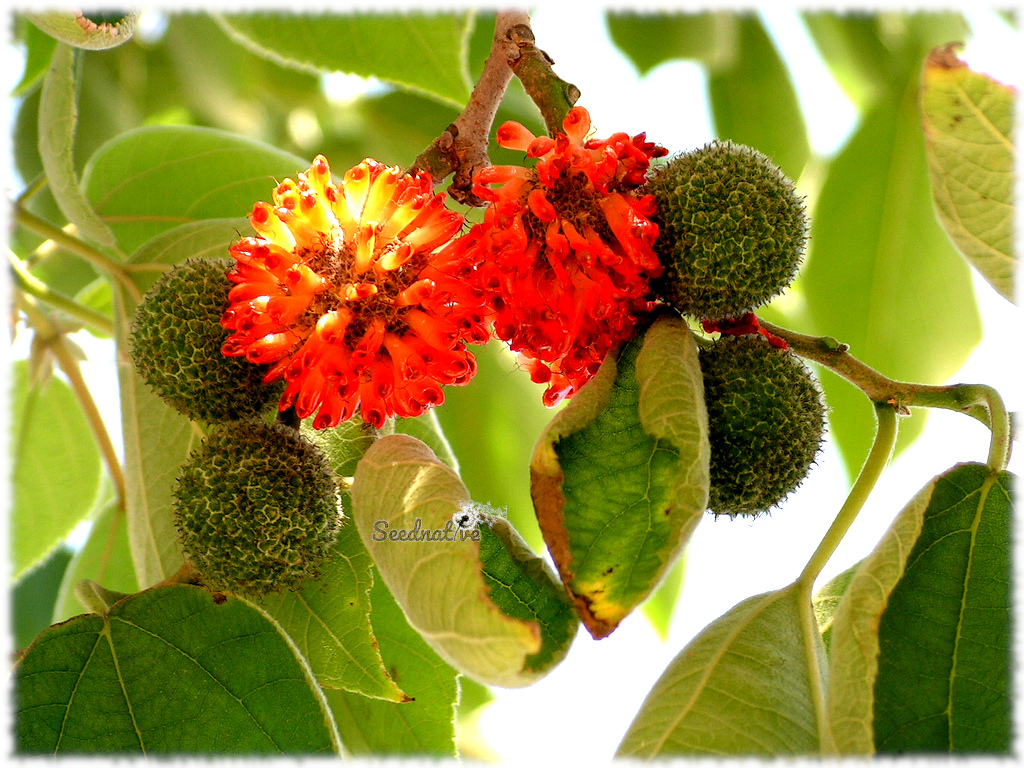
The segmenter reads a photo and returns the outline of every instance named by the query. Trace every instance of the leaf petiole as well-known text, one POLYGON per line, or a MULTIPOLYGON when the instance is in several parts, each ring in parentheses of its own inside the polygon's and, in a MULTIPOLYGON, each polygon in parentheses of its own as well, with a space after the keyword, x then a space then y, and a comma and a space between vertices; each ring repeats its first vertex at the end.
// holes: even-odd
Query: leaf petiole
POLYGON ((846 534, 878 481, 890 458, 896 441, 898 420, 896 408, 890 405, 876 403, 877 427, 874 441, 870 452, 847 498, 829 529, 797 579, 797 583, 810 590, 815 580, 846 534))

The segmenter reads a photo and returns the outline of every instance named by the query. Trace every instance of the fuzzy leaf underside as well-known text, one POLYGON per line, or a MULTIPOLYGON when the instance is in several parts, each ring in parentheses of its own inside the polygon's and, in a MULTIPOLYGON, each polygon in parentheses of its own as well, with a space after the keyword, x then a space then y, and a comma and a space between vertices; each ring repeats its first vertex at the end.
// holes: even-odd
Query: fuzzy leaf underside
POLYGON ((646 759, 680 756, 746 756, 773 757, 829 753, 832 747, 823 731, 819 706, 824 669, 824 655, 809 601, 802 589, 793 586, 748 598, 706 627, 673 660, 651 690, 617 750, 616 757, 646 759))
POLYGON ((924 67, 921 98, 927 154, 935 203, 940 219, 953 241, 970 262, 999 293, 1010 301, 1015 299, 1016 256, 1014 238, 1014 214, 1015 152, 1013 133, 1015 90, 968 68, 947 48, 933 50, 924 67))
MULTIPOLYGON (((560 610, 550 611, 562 594, 555 579, 509 527, 495 538, 504 539, 501 552, 488 552, 499 559, 492 565, 481 562, 481 543, 453 528, 452 517, 469 495, 458 476, 422 442, 409 436, 396 434, 379 438, 366 452, 356 471, 352 496, 355 524, 383 579, 410 623, 436 652, 458 670, 480 682, 507 687, 528 685, 541 677, 564 656, 574 634, 572 612, 566 600, 560 610), (524 607, 534 618, 516 618, 524 607), (391 539, 391 535, 405 534, 406 540, 391 539), (508 588, 495 590, 495 579, 508 588), (417 532, 418 540, 408 540, 410 532, 417 532)), ((485 515, 480 525, 503 525, 485 515)))

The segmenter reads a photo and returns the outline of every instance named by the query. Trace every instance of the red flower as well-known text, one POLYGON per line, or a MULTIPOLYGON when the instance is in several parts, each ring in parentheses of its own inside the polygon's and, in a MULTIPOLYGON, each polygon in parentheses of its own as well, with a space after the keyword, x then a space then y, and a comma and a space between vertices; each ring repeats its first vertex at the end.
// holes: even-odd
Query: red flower
POLYGON ((273 204, 257 202, 249 218, 257 237, 245 237, 229 249, 237 264, 228 276, 234 284, 221 325, 234 332, 222 346, 223 355, 243 356, 255 364, 273 364, 264 380, 268 382, 283 378, 288 382, 280 403, 281 411, 293 405, 300 419, 316 414, 314 428, 334 427, 358 411, 366 422, 379 428, 389 416, 415 417, 443 400, 443 385, 465 383, 475 374, 476 364, 465 344, 486 342, 490 336, 485 325, 486 292, 473 286, 474 265, 462 244, 448 243, 462 224, 462 216, 443 207, 443 194, 434 195, 429 174, 406 174, 368 158, 347 172, 342 183, 333 183, 327 159, 318 155, 307 173, 282 181, 273 192, 273 204))
POLYGON ((639 195, 636 190, 644 184, 651 158, 667 155, 667 150, 646 141, 643 133, 631 138, 620 132, 605 140, 585 139, 591 125, 588 111, 575 106, 562 123, 566 133, 551 137, 536 137, 519 123, 507 122, 496 132, 499 145, 526 152, 528 157, 537 158, 537 167, 491 166, 476 174, 474 192, 490 204, 481 223, 466 236, 469 251, 493 263, 486 286, 493 291, 494 333, 509 344, 536 383, 548 383, 543 399, 550 406, 575 392, 595 374, 610 347, 633 336, 639 317, 654 307, 648 296, 649 279, 659 276, 663 270, 651 246, 659 230, 649 219, 655 206, 653 195, 639 195))

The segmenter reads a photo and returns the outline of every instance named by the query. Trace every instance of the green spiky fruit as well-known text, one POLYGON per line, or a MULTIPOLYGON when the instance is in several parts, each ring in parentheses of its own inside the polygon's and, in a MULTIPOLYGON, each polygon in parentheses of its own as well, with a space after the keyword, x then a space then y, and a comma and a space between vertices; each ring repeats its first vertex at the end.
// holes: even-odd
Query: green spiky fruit
POLYGON ((227 259, 194 259, 184 261, 162 276, 146 295, 137 309, 129 337, 131 354, 137 370, 150 387, 168 403, 191 419, 213 423, 257 416, 267 411, 280 397, 285 383, 262 384, 268 366, 255 366, 243 357, 224 357, 221 346, 229 334, 219 322, 228 304, 228 293, 232 285, 226 276, 230 263, 227 259))
POLYGON ((654 174, 648 186, 658 205, 654 219, 660 228, 654 248, 666 270, 653 285, 655 292, 683 314, 714 320, 739 316, 760 306, 781 292, 797 274, 802 260, 808 227, 804 203, 790 179, 763 154, 746 146, 716 141, 696 150, 676 155, 654 174))
POLYGON ((341 522, 335 480, 322 449, 293 429, 278 423, 270 425, 250 420, 217 425, 181 469, 174 491, 174 519, 185 555, 202 577, 203 583, 214 591, 243 592, 256 595, 295 587, 315 575, 332 550, 341 522))
POLYGON ((820 388, 813 374, 803 362, 789 351, 775 348, 758 334, 736 337, 724 336, 709 347, 701 350, 699 359, 704 381, 710 444, 710 490, 708 508, 716 514, 755 516, 777 505, 803 482, 820 449, 825 427, 825 408, 820 388))

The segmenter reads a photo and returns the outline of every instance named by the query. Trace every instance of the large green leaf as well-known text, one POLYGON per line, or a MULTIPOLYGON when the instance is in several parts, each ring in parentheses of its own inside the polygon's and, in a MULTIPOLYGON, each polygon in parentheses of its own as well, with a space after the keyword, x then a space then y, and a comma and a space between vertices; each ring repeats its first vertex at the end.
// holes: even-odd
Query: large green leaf
POLYGON ((92 511, 100 486, 102 471, 100 455, 92 432, 72 390, 62 379, 52 376, 44 383, 34 387, 30 385, 28 363, 19 360, 12 366, 11 431, 13 505, 11 510, 12 578, 16 580, 44 559, 92 511))
POLYGON ((49 187, 61 210, 70 222, 74 223, 83 237, 105 246, 114 245, 114 236, 85 195, 76 175, 73 156, 74 140, 78 117, 76 98, 74 49, 65 44, 59 44, 52 57, 49 70, 42 87, 39 117, 39 152, 49 187))
POLYGON ((102 614, 83 615, 48 629, 33 643, 15 669, 16 713, 16 750, 23 754, 321 754, 341 751, 335 725, 309 671, 293 647, 266 618, 240 600, 225 595, 218 598, 198 587, 182 585, 151 590, 118 602, 102 614))
POLYGON ((962 464, 931 480, 902 511, 854 577, 834 616, 828 706, 838 749, 845 754, 869 755, 875 752, 1007 752, 1010 744, 1009 683, 1010 678, 1009 591, 1011 572, 1009 564, 1012 474, 994 473, 982 464, 962 464))
POLYGON ((924 70, 921 96, 927 154, 935 203, 941 220, 953 241, 970 262, 1000 294, 1011 301, 1015 299, 1014 201, 1015 151, 1013 140, 1013 118, 1016 91, 985 75, 973 72, 948 49, 936 49, 928 59, 924 70))
POLYGON ((905 569, 889 599, 878 630, 880 652, 874 688, 874 745, 879 753, 1011 753, 1011 584, 1014 576, 1010 566, 1013 477, 1009 472, 994 473, 982 464, 961 465, 939 478, 905 569))
POLYGON ((470 94, 466 64, 467 41, 472 22, 472 13, 435 13, 369 14, 365 13, 305 15, 262 12, 222 16, 222 24, 233 37, 256 52, 284 64, 322 72, 341 72, 379 79, 426 93, 459 106, 464 105, 470 94))
POLYGON ((703 381, 697 360, 697 346, 685 322, 664 317, 615 354, 608 355, 598 373, 553 420, 539 441, 531 465, 532 493, 539 522, 550 553, 585 625, 595 638, 605 637, 650 594, 674 561, 707 508, 709 454, 706 412, 703 401, 703 381))
POLYGON ((849 99, 862 110, 889 87, 887 81, 892 65, 892 51, 883 39, 879 14, 849 13, 839 14, 829 11, 811 11, 801 14, 808 32, 829 71, 849 99))
POLYGON ((339 690, 325 691, 347 751, 354 755, 390 755, 455 757, 455 703, 458 696, 457 673, 437 655, 408 623, 401 609, 378 575, 370 592, 373 630, 380 645, 380 653, 387 668, 413 700, 402 703, 394 703, 339 690))
MULTIPOLYGON (((833 162, 812 217, 809 257, 798 280, 816 334, 833 336, 848 344, 853 355, 892 379, 924 383, 943 383, 959 369, 980 339, 981 329, 968 269, 937 222, 931 199, 917 104, 916 78, 897 99, 882 99, 867 116, 843 152, 833 162)), ((830 375, 821 378, 830 407, 830 432, 838 446, 850 476, 856 475, 871 445, 873 423, 866 399, 853 387, 830 375)), ((924 415, 902 423, 898 449, 906 446, 919 435, 924 415)))
POLYGON ((823 712, 825 667, 824 653, 807 592, 794 586, 748 598, 708 626, 679 653, 655 684, 619 746, 616 757, 648 759, 700 755, 721 757, 819 755, 833 752, 823 712))
POLYGON ((307 169, 310 162, 239 135, 203 128, 180 126, 153 126, 125 133, 100 147, 88 162, 83 178, 87 197, 104 221, 114 232, 121 250, 129 254, 152 237, 178 225, 205 219, 247 216, 256 202, 269 200, 277 181, 307 169))
POLYGON ((609 35, 613 43, 635 64, 641 75, 645 75, 660 64, 673 59, 694 59, 714 67, 732 60, 739 44, 737 18, 735 14, 721 11, 709 11, 698 13, 655 13, 617 12, 609 11, 605 14, 609 35))
POLYGON ((23 649, 28 647, 35 637, 52 623, 53 606, 57 602, 62 579, 72 558, 72 553, 69 547, 61 546, 56 549, 39 565, 18 582, 9 594, 10 638, 15 649, 23 649))
POLYGON ((740 15, 738 22, 738 50, 727 62, 710 69, 708 81, 708 94, 717 137, 753 147, 768 156, 792 179, 799 179, 810 153, 809 138, 793 83, 785 64, 760 20, 755 15, 740 15))
POLYGON ((84 544, 75 554, 65 573, 50 623, 58 623, 82 613, 83 607, 75 595, 75 587, 86 579, 102 584, 106 588, 126 594, 138 592, 138 583, 134 571, 128 539, 128 528, 126 515, 118 506, 116 500, 110 500, 103 504, 98 515, 92 520, 89 535, 84 544))
POLYGON ((525 545, 504 518, 483 514, 477 527, 457 528, 452 518, 470 502, 468 491, 454 472, 437 458, 424 443, 406 435, 394 434, 380 438, 366 452, 356 470, 352 495, 355 524, 383 579, 409 621, 439 655, 462 672, 484 683, 512 687, 527 685, 541 678, 565 656, 578 625, 567 600, 551 569, 525 545))
POLYGON ((319 578, 306 583, 300 589, 270 594, 260 599, 259 605, 293 640, 308 662, 319 684, 325 689, 341 689, 390 701, 405 701, 409 698, 395 683, 384 667, 369 619, 371 607, 369 591, 373 581, 370 559, 351 520, 341 530, 334 554, 324 565, 319 578))

